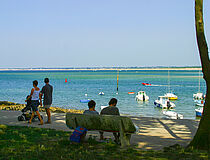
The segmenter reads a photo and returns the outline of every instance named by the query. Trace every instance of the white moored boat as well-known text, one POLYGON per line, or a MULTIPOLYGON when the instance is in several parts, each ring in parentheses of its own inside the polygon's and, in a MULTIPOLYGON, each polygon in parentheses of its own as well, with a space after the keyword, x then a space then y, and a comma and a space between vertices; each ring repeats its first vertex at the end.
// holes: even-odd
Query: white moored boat
POLYGON ((170 102, 168 97, 164 96, 159 96, 157 100, 155 100, 154 104, 157 108, 158 107, 162 109, 173 109, 175 106, 176 105, 172 102, 170 102))
POLYGON ((99 92, 99 95, 104 95, 104 92, 99 92))
POLYGON ((183 119, 183 115, 175 112, 173 111, 164 110, 162 113, 171 119, 183 119))
POLYGON ((204 107, 205 102, 206 101, 202 100, 196 99, 198 100, 194 100, 195 105, 197 106, 204 107))
POLYGON ((193 98, 196 100, 203 100, 204 98, 204 97, 203 93, 199 93, 199 92, 195 94, 193 94, 193 98))
POLYGON ((148 97, 144 91, 139 91, 136 96, 136 100, 139 101, 148 101, 149 99, 149 95, 148 97))
POLYGON ((175 94, 171 93, 166 93, 164 96, 168 97, 170 101, 171 100, 177 100, 178 98, 175 94))
POLYGON ((204 98, 203 92, 202 94, 200 91, 200 70, 199 72, 199 80, 198 84, 199 84, 198 88, 198 92, 194 94, 193 95, 193 99, 196 100, 203 100, 204 98))
POLYGON ((197 117, 201 117, 203 113, 203 107, 199 107, 201 108, 195 109, 196 115, 197 117))
POLYGON ((168 97, 170 101, 171 100, 176 100, 179 98, 177 96, 170 91, 170 82, 169 69, 168 72, 168 94, 167 92, 164 96, 168 97))

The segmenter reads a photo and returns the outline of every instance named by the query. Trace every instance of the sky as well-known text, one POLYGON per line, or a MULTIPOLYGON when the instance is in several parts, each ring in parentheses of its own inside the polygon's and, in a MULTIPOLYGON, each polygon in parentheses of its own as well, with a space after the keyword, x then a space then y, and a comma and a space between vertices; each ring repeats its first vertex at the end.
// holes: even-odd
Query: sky
MULTIPOLYGON (((163 66, 199 66, 200 62, 195 33, 194 6, 194 0, 148 0, 146 1, 140 0, 44 0, 28 1, 30 0, 0 0, 0 58, 1 56, 0 68, 30 68, 43 67, 52 68, 56 67, 60 68, 65 67, 140 67, 163 66)), ((210 38, 210 0, 204 0, 204 13, 205 31, 207 42, 210 38)))

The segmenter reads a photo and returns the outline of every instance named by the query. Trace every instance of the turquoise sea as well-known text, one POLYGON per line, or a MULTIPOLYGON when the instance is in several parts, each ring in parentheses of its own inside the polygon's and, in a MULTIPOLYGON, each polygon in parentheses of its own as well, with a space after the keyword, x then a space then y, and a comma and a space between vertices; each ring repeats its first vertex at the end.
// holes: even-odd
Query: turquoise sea
MULTIPOLYGON (((43 80, 47 76, 54 88, 53 99, 53 106, 57 106, 62 108, 81 109, 87 109, 87 103, 80 103, 80 99, 92 99, 96 101, 96 110, 100 112, 100 106, 107 106, 110 98, 114 97, 118 99, 118 107, 121 113, 138 116, 160 117, 164 117, 160 109, 154 107, 154 102, 158 96, 164 95, 168 90, 168 71, 143 71, 119 71, 119 94, 116 96, 117 80, 117 71, 0 71, 0 99, 1 101, 5 100, 24 104, 25 97, 29 94, 32 87, 32 80, 38 80, 40 89, 44 84, 43 80), (135 99, 135 95, 129 95, 128 92, 137 92, 141 90, 146 91, 146 92, 150 99, 148 102, 137 102, 135 99), (142 86, 142 82, 154 84, 156 86, 142 86), (102 91, 106 94, 102 96, 97 94, 102 91), (65 83, 65 79, 67 79, 68 83, 65 83)), ((193 93, 198 92, 199 80, 199 71, 170 71, 170 89, 178 96, 178 100, 174 101, 176 105, 175 111, 184 115, 184 119, 196 119, 194 110, 196 107, 193 101, 193 93)), ((206 87, 201 74, 200 79, 200 88, 201 92, 206 93, 206 87)))

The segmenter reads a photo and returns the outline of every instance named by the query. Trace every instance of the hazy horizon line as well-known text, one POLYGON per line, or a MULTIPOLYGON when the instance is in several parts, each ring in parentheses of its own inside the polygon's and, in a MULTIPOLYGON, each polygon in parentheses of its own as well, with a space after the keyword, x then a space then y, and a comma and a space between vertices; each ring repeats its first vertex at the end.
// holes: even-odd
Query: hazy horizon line
POLYGON ((120 68, 125 69, 136 69, 140 68, 138 69, 147 68, 203 68, 200 66, 194 65, 196 66, 124 66, 126 67, 122 66, 117 66, 119 67, 115 66, 109 67, 105 66, 101 67, 96 66, 94 67, 0 67, 0 69, 122 69, 120 68))

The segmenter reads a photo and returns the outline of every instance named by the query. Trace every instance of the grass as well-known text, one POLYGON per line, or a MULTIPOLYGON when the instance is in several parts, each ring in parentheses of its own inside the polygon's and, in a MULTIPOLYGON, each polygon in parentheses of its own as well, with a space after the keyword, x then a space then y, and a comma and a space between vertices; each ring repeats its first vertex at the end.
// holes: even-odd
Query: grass
POLYGON ((120 146, 115 144, 111 141, 107 143, 100 143, 95 141, 94 137, 83 143, 71 143, 69 140, 70 132, 58 131, 52 129, 36 128, 28 127, 12 126, 0 125, 0 158, 5 160, 9 159, 13 160, 24 159, 43 159, 41 160, 50 159, 77 159, 81 160, 92 159, 90 160, 99 159, 134 159, 163 160, 172 159, 176 160, 183 159, 195 160, 202 159, 207 159, 210 157, 208 153, 190 149, 185 149, 177 145, 163 149, 162 151, 145 151, 139 150, 134 147, 125 149, 121 149, 120 146))

